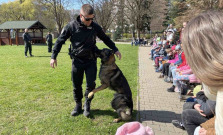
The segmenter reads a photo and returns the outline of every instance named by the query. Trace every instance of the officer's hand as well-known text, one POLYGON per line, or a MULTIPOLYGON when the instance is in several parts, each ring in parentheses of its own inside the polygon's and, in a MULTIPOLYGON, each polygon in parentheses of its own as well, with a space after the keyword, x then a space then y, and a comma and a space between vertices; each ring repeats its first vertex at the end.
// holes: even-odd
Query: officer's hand
POLYGON ((121 59, 121 53, 118 51, 116 51, 115 54, 119 59, 120 61, 121 59))
POLYGON ((55 68, 56 65, 57 67, 57 60, 55 59, 51 59, 50 64, 51 67, 54 68, 55 68), (55 65, 55 66, 54 67, 54 65, 55 65))

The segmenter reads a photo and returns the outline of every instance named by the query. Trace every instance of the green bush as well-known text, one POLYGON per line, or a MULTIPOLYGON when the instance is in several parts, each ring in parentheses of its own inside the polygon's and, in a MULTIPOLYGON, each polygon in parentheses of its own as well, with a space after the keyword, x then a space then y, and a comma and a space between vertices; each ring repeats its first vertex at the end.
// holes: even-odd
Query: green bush
POLYGON ((127 37, 128 38, 132 38, 132 34, 129 34, 128 32, 127 37))
POLYGON ((128 34, 127 33, 123 33, 123 38, 127 38, 128 34))
POLYGON ((150 37, 151 39, 150 34, 145 34, 146 39, 150 39, 150 37))
POLYGON ((123 33, 123 38, 132 38, 132 34, 128 33, 123 33))

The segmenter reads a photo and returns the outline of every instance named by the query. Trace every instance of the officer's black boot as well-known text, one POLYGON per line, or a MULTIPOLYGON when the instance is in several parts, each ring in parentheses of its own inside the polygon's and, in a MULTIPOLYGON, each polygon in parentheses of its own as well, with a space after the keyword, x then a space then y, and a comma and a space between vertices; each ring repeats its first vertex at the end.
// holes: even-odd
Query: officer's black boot
POLYGON ((90 113, 90 107, 91 101, 86 99, 84 106, 84 113, 83 111, 84 116, 89 117, 90 113))
POLYGON ((81 113, 82 109, 82 102, 76 102, 76 106, 72 112, 71 113, 72 116, 75 116, 81 113))

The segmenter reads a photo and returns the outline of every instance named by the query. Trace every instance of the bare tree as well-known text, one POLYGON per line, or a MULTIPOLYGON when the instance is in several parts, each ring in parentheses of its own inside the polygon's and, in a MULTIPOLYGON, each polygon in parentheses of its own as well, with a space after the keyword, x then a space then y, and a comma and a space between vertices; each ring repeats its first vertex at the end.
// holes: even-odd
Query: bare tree
POLYGON ((190 6, 195 7, 198 9, 206 10, 215 9, 219 7, 219 3, 220 5, 222 1, 220 0, 189 0, 191 1, 187 1, 187 2, 190 6))
MULTIPOLYGON (((188 1, 184 1, 188 7, 188 8, 184 13, 179 16, 175 18, 174 19, 174 20, 177 25, 182 24, 182 21, 180 20, 187 21, 191 20, 191 19, 199 14, 204 11, 211 10, 215 9, 222 10, 223 6, 223 0, 190 0, 188 1)), ((182 1, 181 3, 183 3, 182 1)))
POLYGON ((117 0, 79 0, 83 3, 88 3, 93 6, 93 7, 95 11, 95 16, 96 14, 95 19, 97 20, 95 20, 102 28, 105 33, 110 26, 115 18, 116 18, 117 12, 115 9, 116 4, 117 0))
POLYGON ((68 11, 66 10, 73 5, 74 0, 37 0, 37 2, 39 2, 47 11, 51 12, 54 16, 58 31, 58 33, 61 33, 63 27, 66 21, 67 23, 68 21, 70 16, 68 11))
POLYGON ((151 10, 150 14, 151 18, 151 22, 150 26, 152 31, 161 31, 165 28, 164 27, 163 25, 166 19, 167 11, 168 13, 167 8, 167 1, 165 0, 156 0, 156 2, 153 2, 152 7, 151 5, 151 10))
POLYGON ((98 23, 100 24, 104 31, 105 33, 107 30, 110 26, 115 18, 117 14, 118 13, 114 11, 115 4, 116 0, 99 0, 95 6, 95 11, 97 18, 96 18, 98 23))
POLYGON ((223 6, 223 0, 219 0, 219 8, 222 8, 223 6))
POLYGON ((145 29, 146 25, 148 25, 150 23, 151 15, 150 17, 151 10, 151 6, 154 1, 155 0, 126 0, 125 3, 125 15, 129 20, 132 25, 133 23, 137 31, 137 37, 140 38, 140 34, 143 29, 145 29))

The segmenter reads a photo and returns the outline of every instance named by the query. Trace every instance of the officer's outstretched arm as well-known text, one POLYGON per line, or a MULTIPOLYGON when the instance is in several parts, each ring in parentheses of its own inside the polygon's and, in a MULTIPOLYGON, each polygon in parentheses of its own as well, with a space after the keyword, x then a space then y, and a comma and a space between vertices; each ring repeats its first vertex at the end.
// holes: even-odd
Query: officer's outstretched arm
POLYGON ((57 66, 57 60, 55 59, 51 59, 50 64, 51 67, 54 68, 57 66))

